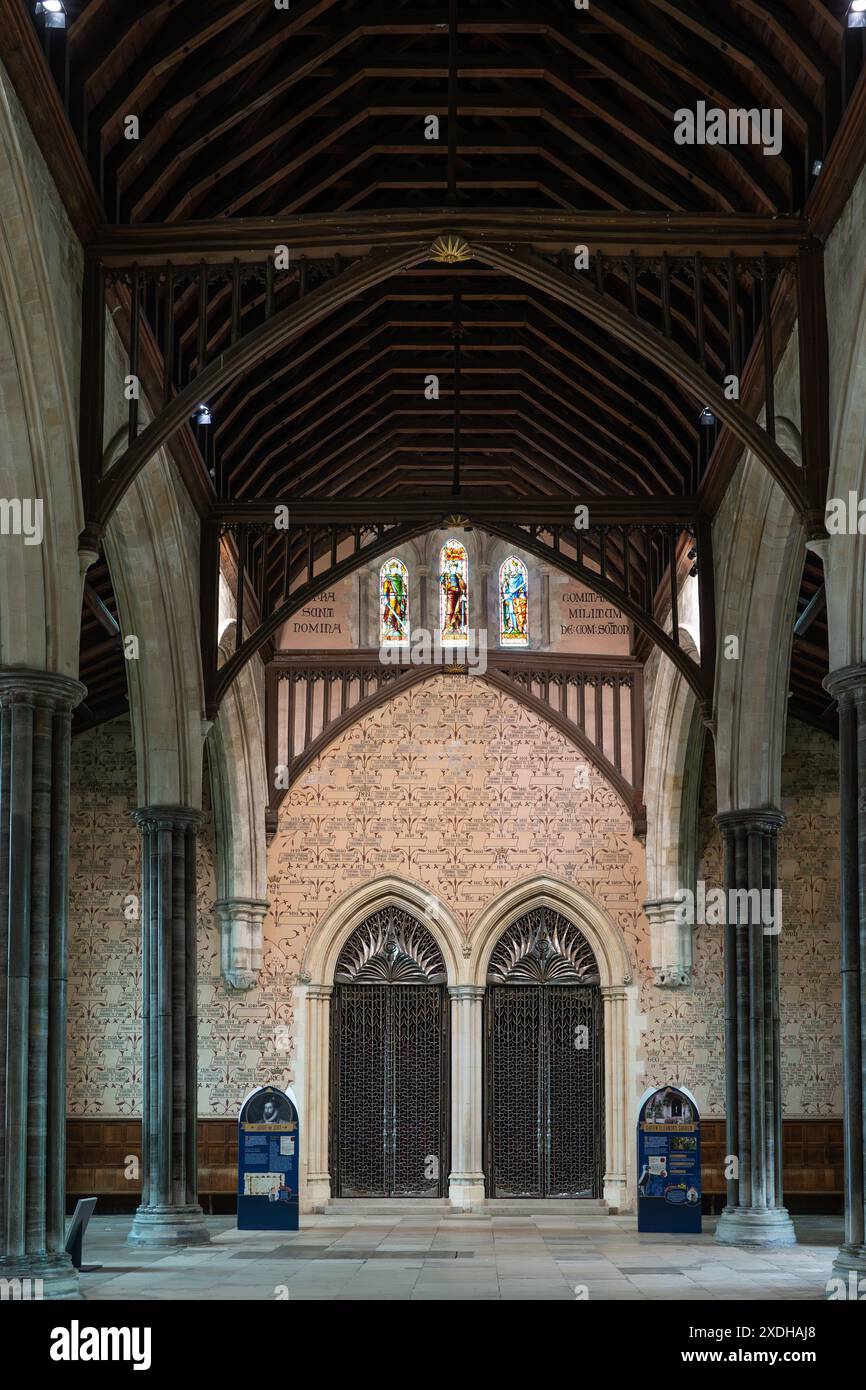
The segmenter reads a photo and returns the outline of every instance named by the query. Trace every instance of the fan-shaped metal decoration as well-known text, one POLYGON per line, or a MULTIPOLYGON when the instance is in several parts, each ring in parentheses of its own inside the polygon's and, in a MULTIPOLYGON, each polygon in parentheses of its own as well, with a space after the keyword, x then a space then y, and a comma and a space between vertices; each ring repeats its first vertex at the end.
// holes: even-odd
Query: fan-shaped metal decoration
POLYGON ((442 955, 432 935, 419 921, 403 910, 395 907, 388 907, 372 915, 353 931, 344 946, 335 973, 337 983, 370 984, 397 983, 444 984, 447 977, 442 955))
POLYGON ((528 912, 509 927, 497 944, 490 961, 487 984, 599 984, 599 971, 592 949, 578 928, 564 916, 545 906, 528 912))
POLYGON ((432 244, 431 253, 432 259, 440 263, 453 264, 467 261, 472 258, 471 247, 464 237, 456 233, 445 233, 438 236, 432 244))

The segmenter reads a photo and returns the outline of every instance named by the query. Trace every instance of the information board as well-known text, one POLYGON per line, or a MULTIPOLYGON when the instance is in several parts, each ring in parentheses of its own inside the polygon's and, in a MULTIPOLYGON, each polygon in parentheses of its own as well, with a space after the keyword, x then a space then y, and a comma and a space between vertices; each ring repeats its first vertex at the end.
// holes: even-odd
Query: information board
POLYGON ((273 1087, 264 1087, 256 1090, 244 1101, 239 1118, 238 1151, 238 1202, 237 1225, 239 1230, 297 1230, 299 1226, 299 1149, 300 1137, 298 1111, 293 1101, 285 1092, 273 1087))
POLYGON ((701 1210, 700 1121, 697 1105, 691 1094, 678 1087, 667 1086, 646 1092, 639 1109, 638 1128, 638 1230, 644 1232, 701 1233, 701 1210))

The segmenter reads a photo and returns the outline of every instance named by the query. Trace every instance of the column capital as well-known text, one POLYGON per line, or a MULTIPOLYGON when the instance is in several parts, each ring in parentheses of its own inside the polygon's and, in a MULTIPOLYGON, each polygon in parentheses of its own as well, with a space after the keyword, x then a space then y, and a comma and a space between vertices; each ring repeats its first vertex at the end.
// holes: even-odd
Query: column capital
POLYGON ((772 807, 753 809, 735 809, 718 813, 714 818, 714 823, 722 832, 742 830, 775 835, 786 822, 786 816, 782 811, 772 807))
POLYGON ((841 668, 829 673, 824 679, 822 683, 826 691, 834 698, 841 702, 848 699, 862 700, 866 699, 866 665, 854 665, 841 668))
POLYGON ((237 912, 248 913, 252 916, 264 916, 269 907, 269 901, 238 897, 229 897, 214 901, 214 911, 237 912))
POLYGON ((2 668, 0 672, 0 704, 23 704, 47 706, 66 711, 73 711, 87 695, 86 687, 74 678, 59 673, 34 670, 27 668, 2 668))
MULTIPOLYGON (((306 982, 306 996, 308 1000, 315 1001, 326 1001, 330 1000, 333 994, 334 985, 330 984, 306 982)), ((304 980, 299 978, 299 984, 305 984, 304 980)))
POLYGON ((197 829, 203 824, 205 817, 202 811, 187 806, 175 805, 153 805, 138 808, 131 813, 134 821, 142 829, 175 830, 197 829))
POLYGON ((628 987, 632 985, 633 981, 631 976, 626 976, 624 980, 620 983, 616 983, 600 986, 600 992, 602 999, 606 1001, 621 1002, 627 1000, 628 996, 628 987))
POLYGON ((482 1001, 486 993, 486 986, 482 985, 465 984, 461 985, 448 985, 448 993, 451 998, 459 1002, 464 1001, 482 1001))

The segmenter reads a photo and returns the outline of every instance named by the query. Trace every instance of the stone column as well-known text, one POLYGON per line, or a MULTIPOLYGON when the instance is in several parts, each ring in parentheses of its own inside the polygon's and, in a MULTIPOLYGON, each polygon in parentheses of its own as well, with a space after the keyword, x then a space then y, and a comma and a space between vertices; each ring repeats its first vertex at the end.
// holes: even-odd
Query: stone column
POLYGON ((603 1197, 613 1214, 633 1210, 632 1188, 629 1179, 629 1145, 630 1121, 628 1059, 629 1055, 629 1003, 628 986, 632 984, 629 976, 620 984, 602 986, 604 1041, 605 1170, 603 1180, 603 1197))
POLYGON ((1 1279, 42 1282, 22 1286, 26 1297, 79 1298, 77 1275, 65 1250, 66 1027, 68 863, 71 715, 86 692, 78 682, 58 674, 9 669, 0 671, 0 1088, 0 1275, 1 1279))
POLYGON ((232 987, 239 990, 249 990, 255 987, 262 964, 264 919, 269 905, 264 900, 234 897, 219 900, 213 905, 220 933, 221 953, 221 973, 232 987))
POLYGON ((864 1159, 866 1155, 866 983, 866 666, 842 668, 824 679, 825 688, 838 701, 840 784, 840 862, 841 882, 840 905, 842 986, 843 1132, 845 1212, 844 1241, 834 1261, 834 1275, 843 1277, 851 1288, 850 1273, 854 1271, 854 1284, 866 1276, 866 1190, 864 1186, 864 1159))
POLYGON ((775 893, 778 888, 777 842, 784 815, 776 809, 726 812, 716 818, 724 838, 727 905, 725 932, 725 1011, 726 1155, 738 1159, 738 1176, 727 1181, 727 1202, 714 1236, 718 1243, 748 1246, 787 1246, 797 1243, 793 1225, 783 1204, 778 941, 779 923, 775 918, 775 893), (759 908, 755 890, 764 895, 759 908))
POLYGON ((165 1246, 207 1242, 209 1237, 197 1198, 197 991, 196 968, 196 840, 202 812, 181 806, 144 807, 133 813, 142 835, 142 979, 143 1001, 142 1205, 137 1210, 129 1240, 131 1244, 165 1246))
POLYGON ((306 1117, 306 1177, 305 1210, 321 1209, 329 1202, 331 1195, 329 1163, 330 1067, 330 1002, 334 988, 329 985, 309 983, 306 993, 307 1003, 305 1045, 307 1057, 306 1117))
POLYGON ((451 1002, 451 1068, 452 1088, 451 1107, 452 1121, 451 1130, 452 1170, 449 1176, 449 1198, 456 1205, 468 1208, 485 1200, 485 1181, 482 1152, 483 1120, 482 1105, 483 1005, 485 990, 483 986, 463 985, 449 987, 451 1002))

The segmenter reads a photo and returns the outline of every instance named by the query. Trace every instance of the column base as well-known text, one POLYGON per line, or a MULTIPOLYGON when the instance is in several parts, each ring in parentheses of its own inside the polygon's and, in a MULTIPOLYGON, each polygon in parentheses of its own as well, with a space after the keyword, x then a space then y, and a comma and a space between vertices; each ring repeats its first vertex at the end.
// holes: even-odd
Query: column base
POLYGON ((139 1207, 127 1240, 130 1245, 169 1248, 178 1246, 210 1243, 210 1237, 201 1207, 197 1205, 187 1206, 139 1207))
POLYGON ((727 1207, 723 1210, 715 1232, 715 1242, 724 1245, 751 1247, 778 1248, 792 1246, 798 1242, 791 1218, 785 1208, 749 1208, 727 1207))
POLYGON ((845 1296, 854 1299, 866 1299, 866 1246, 842 1245, 833 1261, 832 1278, 844 1281, 846 1292, 845 1296))
POLYGON ((454 1173, 449 1176, 448 1198, 453 1205, 462 1208, 468 1208, 486 1201, 485 1182, 485 1177, 483 1173, 454 1173))
POLYGON ((603 1199, 608 1207, 610 1214, 620 1214, 632 1212, 633 1208, 625 1175, 617 1174, 605 1174, 603 1181, 603 1199))
POLYGON ((80 1286, 78 1273, 68 1255, 64 1253, 37 1257, 26 1257, 15 1259, 0 1258, 0 1280, 7 1291, 4 1298, 14 1301, 82 1300, 84 1296, 80 1286))
POLYGON ((301 1205, 300 1209, 302 1213, 320 1213, 326 1209, 331 1199, 331 1187, 330 1174, 311 1174, 301 1186, 301 1205))

